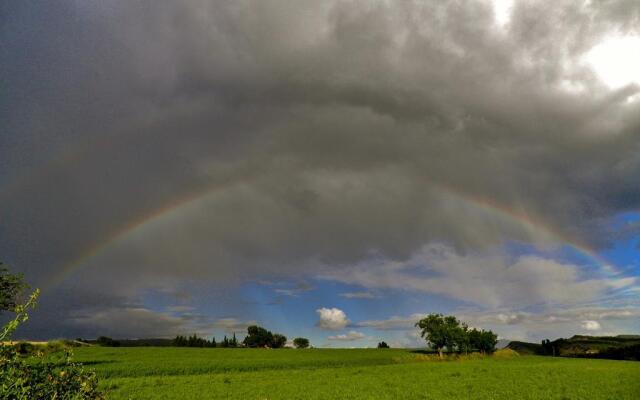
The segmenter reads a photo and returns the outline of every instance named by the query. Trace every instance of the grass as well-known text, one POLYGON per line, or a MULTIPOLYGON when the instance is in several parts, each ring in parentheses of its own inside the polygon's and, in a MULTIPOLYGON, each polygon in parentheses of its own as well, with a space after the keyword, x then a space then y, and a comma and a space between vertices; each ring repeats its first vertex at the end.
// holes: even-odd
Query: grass
POLYGON ((454 361, 434 361, 433 357, 401 349, 378 350, 374 349, 337 350, 331 349, 296 350, 159 348, 120 348, 85 347, 75 349, 75 359, 95 369, 100 378, 102 387, 111 399, 323 399, 331 398, 348 399, 637 399, 640 392, 640 362, 526 356, 478 357, 454 361))

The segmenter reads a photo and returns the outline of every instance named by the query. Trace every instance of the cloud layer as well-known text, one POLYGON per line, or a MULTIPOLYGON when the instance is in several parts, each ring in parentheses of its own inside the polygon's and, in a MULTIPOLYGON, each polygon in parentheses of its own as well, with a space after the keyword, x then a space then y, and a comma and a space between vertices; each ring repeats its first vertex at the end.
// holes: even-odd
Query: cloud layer
MULTIPOLYGON (((640 90, 635 84, 613 90, 605 85, 581 58, 609 34, 640 34, 640 6, 634 1, 584 2, 517 1, 504 25, 496 22, 491 1, 454 2, 288 1, 195 1, 181 3, 111 1, 33 6, 22 2, 5 7, 1 33, 7 46, 0 56, 6 75, 5 95, 0 101, 0 119, 6 122, 0 140, 0 257, 25 272, 29 281, 38 286, 67 284, 66 292, 87 288, 95 298, 120 297, 126 314, 147 315, 139 301, 141 290, 173 290, 190 282, 228 288, 256 279, 295 279, 318 275, 367 287, 405 287, 499 307, 509 304, 587 302, 633 282, 619 279, 596 279, 580 272, 580 266, 529 255, 511 261, 484 255, 508 241, 551 247, 570 241, 601 249, 638 231, 611 232, 610 219, 640 206, 640 101, 627 101, 640 90), (419 262, 419 277, 407 273, 407 268, 419 262)), ((99 325, 112 306, 105 301, 90 322, 99 325)), ((287 297, 305 293, 305 287, 277 288, 287 297)), ((80 307, 62 301, 61 313, 69 317, 80 307)))

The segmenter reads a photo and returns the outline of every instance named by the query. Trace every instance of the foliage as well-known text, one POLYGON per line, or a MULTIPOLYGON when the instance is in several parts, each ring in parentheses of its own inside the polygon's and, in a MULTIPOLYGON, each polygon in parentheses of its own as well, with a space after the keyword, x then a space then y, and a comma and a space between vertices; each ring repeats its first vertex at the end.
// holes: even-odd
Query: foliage
POLYGON ((447 348, 450 352, 460 346, 465 347, 467 325, 461 325, 459 320, 454 316, 444 316, 441 314, 431 314, 419 321, 414 326, 421 328, 421 336, 427 340, 439 353, 442 358, 443 348, 447 348))
POLYGON ((296 348, 300 349, 304 349, 309 347, 310 346, 310 342, 309 339, 301 337, 298 337, 293 340, 293 344, 296 348))
POLYGON ((473 329, 469 330, 468 326, 464 323, 462 323, 454 316, 445 316, 441 314, 431 314, 419 321, 414 326, 421 328, 421 334, 439 354, 442 359, 444 347, 449 351, 457 351, 466 353, 470 351, 476 350, 482 353, 492 353, 495 349, 497 342, 497 335, 490 331, 473 329))
POLYGON ((44 359, 39 355, 27 358, 21 357, 13 346, 0 346, 0 399, 67 399, 71 400, 90 399, 104 399, 103 395, 98 390, 98 381, 95 373, 85 370, 82 365, 71 361, 71 352, 66 352, 59 360, 44 359))
POLYGON ((285 345, 287 340, 286 336, 282 335, 283 334, 274 333, 272 337, 271 347, 274 348, 281 348, 285 345))
POLYGON ((384 341, 378 343, 377 348, 381 349, 385 349, 389 348, 389 345, 384 341))
POLYGON ((247 347, 268 347, 273 339, 273 334, 265 329, 256 325, 248 326, 247 333, 248 333, 243 342, 247 347))
MULTIPOLYGON (((204 338, 201 338, 194 334, 191 336, 187 337, 179 335, 173 340, 172 345, 176 347, 216 347, 216 342, 214 337, 211 341, 204 338)), ((226 341, 226 335, 225 338, 226 341)))
POLYGON ((233 348, 238 347, 238 342, 236 338, 235 332, 234 331, 232 339, 228 339, 226 335, 224 336, 223 340, 220 344, 220 347, 229 348, 229 347, 233 348))
POLYGON ((112 347, 118 347, 120 346, 120 342, 109 337, 104 336, 100 336, 96 341, 97 344, 101 346, 112 347))
POLYGON ((491 357, 476 353, 468 355, 451 355, 451 362, 441 362, 435 353, 433 361, 403 362, 398 360, 415 359, 418 353, 414 350, 392 348, 384 351, 373 349, 311 349, 303 351, 264 351, 260 349, 230 349, 226 351, 204 348, 139 347, 133 348, 109 348, 94 346, 75 349, 75 358, 93 364, 109 400, 131 399, 329 399, 334 398, 355 399, 476 399, 480 400, 545 399, 635 400, 640 389, 640 363, 634 362, 525 356, 501 358, 503 351, 491 357))
POLYGON ((253 325, 248 327, 247 331, 247 335, 242 343, 247 347, 251 347, 253 348, 257 347, 280 348, 284 346, 287 340, 286 336, 277 333, 274 334, 259 326, 253 325))
POLYGON ((562 338, 551 341, 547 339, 542 340, 541 344, 513 341, 507 346, 521 354, 531 354, 551 356, 573 357, 596 358, 627 360, 640 360, 640 337, 632 335, 606 336, 596 336, 576 335, 567 339, 562 338))
POLYGON ((478 330, 474 328, 474 329, 468 331, 469 344, 471 349, 477 350, 483 353, 492 353, 495 351, 495 347, 497 343, 497 335, 492 332, 493 331, 478 330))
POLYGON ((0 332, 0 342, 8 341, 20 324, 25 322, 29 319, 27 311, 31 308, 35 308, 38 296, 39 297, 40 292, 37 288, 30 296, 25 304, 18 304, 13 307, 13 311, 15 314, 14 318, 5 325, 0 332))
MULTIPOLYGON (((102 393, 97 389, 98 383, 95 373, 86 371, 81 364, 72 362, 70 352, 64 352, 63 356, 58 352, 45 358, 46 353, 41 351, 32 354, 36 346, 18 344, 17 346, 3 343, 9 340, 20 324, 28 320, 28 310, 35 307, 40 292, 36 289, 24 304, 18 304, 15 296, 26 286, 22 284, 22 276, 13 275, 16 279, 8 278, 9 274, 3 268, 2 273, 3 287, 19 287, 18 291, 11 291, 8 296, 3 292, 3 304, 8 306, 2 310, 15 312, 15 317, 5 325, 0 332, 0 399, 15 400, 46 399, 76 400, 87 399, 103 399, 102 393), (19 352, 27 353, 28 357, 22 356, 19 352)), ((58 349, 58 345, 53 342, 51 346, 44 346, 50 350, 58 349)))
POLYGON ((4 267, 0 261, 0 313, 3 311, 14 311, 17 305, 19 296, 22 291, 28 287, 23 281, 22 275, 9 273, 8 269, 4 267))

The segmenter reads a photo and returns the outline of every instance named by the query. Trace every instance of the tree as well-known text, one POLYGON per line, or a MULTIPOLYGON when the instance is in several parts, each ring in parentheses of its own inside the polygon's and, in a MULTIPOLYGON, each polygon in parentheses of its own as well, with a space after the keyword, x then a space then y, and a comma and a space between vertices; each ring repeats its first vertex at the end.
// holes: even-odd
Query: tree
POLYGON ((389 346, 386 342, 382 341, 383 342, 379 342, 377 346, 378 349, 385 349, 389 348, 389 346))
POLYGON ((471 348, 479 351, 484 354, 485 353, 493 353, 495 350, 495 346, 497 343, 497 335, 492 332, 493 331, 478 330, 474 328, 468 332, 468 335, 471 348))
POLYGON ((96 341, 98 345, 108 347, 118 347, 120 346, 120 342, 109 337, 104 336, 100 336, 96 341))
POLYGON ((271 345, 273 338, 273 334, 265 329, 256 325, 252 325, 247 328, 247 333, 248 333, 243 342, 247 347, 267 347, 271 345))
POLYGON ((237 339, 235 333, 234 331, 233 336, 229 343, 229 346, 235 348, 238 346, 238 345, 237 339))
POLYGON ((272 341, 270 347, 275 348, 281 348, 285 345, 287 340, 286 336, 276 333, 272 335, 272 341))
POLYGON ((447 348, 449 351, 453 351, 457 347, 464 346, 464 339, 466 336, 466 325, 461 325, 459 320, 453 316, 444 316, 441 314, 431 314, 416 323, 415 326, 421 328, 421 336, 427 340, 433 348, 437 350, 441 359, 443 356, 443 348, 447 348))
POLYGON ((7 268, 3 267, 3 263, 0 262, 0 313, 7 311, 13 312, 17 306, 18 298, 22 291, 29 287, 23 281, 23 276, 20 274, 11 274, 7 268))
POLYGON ((264 328, 254 325, 247 327, 247 335, 243 342, 246 347, 262 347, 279 348, 284 346, 287 340, 286 336, 279 334, 278 333, 274 334, 264 328))
POLYGON ((310 343, 309 339, 301 337, 297 337, 299 338, 295 338, 293 341, 294 346, 299 349, 304 349, 309 347, 310 343))

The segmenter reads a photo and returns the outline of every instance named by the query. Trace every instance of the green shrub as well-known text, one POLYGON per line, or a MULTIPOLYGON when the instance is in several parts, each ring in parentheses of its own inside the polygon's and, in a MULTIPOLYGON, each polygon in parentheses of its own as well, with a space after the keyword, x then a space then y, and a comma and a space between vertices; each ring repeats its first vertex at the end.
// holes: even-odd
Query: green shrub
MULTIPOLYGON (((67 348, 61 340, 42 346, 38 346, 25 342, 20 342, 16 345, 6 344, 20 324, 28 320, 28 310, 35 307, 39 292, 36 288, 25 304, 19 304, 14 300, 19 292, 11 293, 13 297, 2 304, 10 304, 12 308, 4 307, 0 310, 9 311, 15 314, 14 318, 0 329, 0 400, 29 400, 42 399, 71 400, 96 400, 105 398, 97 389, 98 382, 95 373, 84 369, 82 365, 71 361, 71 352, 59 350, 67 348), (54 354, 45 358, 45 353, 54 352, 54 354)), ((2 282, 9 281, 13 276, 7 273, 6 269, 0 269, 2 282)), ((21 277, 16 277, 16 282, 21 285, 21 277)))
POLYGON ((0 399, 13 400, 52 399, 71 400, 90 399, 95 400, 104 398, 97 388, 98 383, 95 373, 85 370, 82 365, 72 362, 70 353, 64 353, 58 357, 50 357, 45 360, 44 356, 40 353, 31 357, 20 357, 15 346, 0 346, 0 399))

